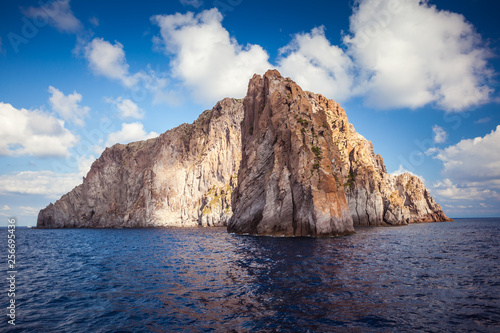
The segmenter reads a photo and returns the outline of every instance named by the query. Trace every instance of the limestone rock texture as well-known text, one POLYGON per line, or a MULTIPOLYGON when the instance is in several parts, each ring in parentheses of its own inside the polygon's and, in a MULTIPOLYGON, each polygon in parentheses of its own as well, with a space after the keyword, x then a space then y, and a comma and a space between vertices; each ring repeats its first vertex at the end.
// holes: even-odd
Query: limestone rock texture
POLYGON ((332 127, 328 124, 327 105, 318 105, 316 95, 304 91, 293 81, 283 78, 276 70, 267 72, 264 76, 255 75, 250 81, 247 94, 244 100, 244 121, 242 127, 242 159, 238 176, 238 186, 232 195, 233 215, 228 224, 228 232, 248 234, 283 236, 325 236, 340 235, 354 232, 353 223, 343 185, 334 174, 334 167, 340 156, 333 139, 332 127))
POLYGON ((225 226, 232 214, 231 205, 231 195, 236 183, 236 178, 241 158, 241 133, 240 129, 243 113, 242 101, 226 98, 215 105, 214 109, 203 112, 193 124, 183 124, 152 139, 131 143, 126 145, 118 144, 106 149, 94 163, 81 184, 55 202, 39 212, 37 228, 63 228, 86 227, 95 228, 118 227, 202 226, 225 226))

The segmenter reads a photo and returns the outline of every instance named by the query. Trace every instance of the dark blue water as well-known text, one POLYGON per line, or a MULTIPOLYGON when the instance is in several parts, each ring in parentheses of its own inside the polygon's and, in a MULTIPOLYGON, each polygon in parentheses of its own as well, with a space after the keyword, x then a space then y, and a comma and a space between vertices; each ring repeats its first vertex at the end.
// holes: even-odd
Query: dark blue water
MULTIPOLYGON (((24 332, 119 332, 226 331, 378 331, 459 331, 500 332, 500 219, 463 219, 453 223, 422 224, 400 227, 362 228, 353 236, 328 239, 291 239, 229 235, 222 229, 185 229, 53 230, 17 229, 17 251, 16 330, 24 332)), ((8 301, 5 280, 1 277, 2 294, 0 299, 6 307, 8 301)), ((11 331, 5 314, 0 331, 11 331)), ((5 258, 2 263, 2 275, 7 276, 5 258)), ((7 230, 2 228, 2 238, 7 244, 7 230)))

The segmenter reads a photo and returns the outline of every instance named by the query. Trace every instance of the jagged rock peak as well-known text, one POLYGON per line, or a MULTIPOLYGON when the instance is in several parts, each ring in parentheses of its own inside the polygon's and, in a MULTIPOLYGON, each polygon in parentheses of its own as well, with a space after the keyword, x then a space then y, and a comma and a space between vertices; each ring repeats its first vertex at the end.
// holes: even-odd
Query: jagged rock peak
POLYGON ((289 78, 284 78, 274 69, 263 76, 255 75, 250 81, 247 96, 244 102, 245 115, 242 130, 242 160, 238 177, 238 185, 232 198, 234 214, 228 225, 229 232, 294 236, 315 236, 340 234, 352 232, 352 225, 401 225, 410 223, 438 221, 451 221, 431 196, 420 179, 410 174, 394 175, 388 174, 382 156, 375 154, 372 143, 356 132, 353 125, 349 123, 346 113, 339 104, 320 95, 304 91, 289 78))
POLYGON ((278 71, 272 69, 263 76, 255 75, 250 81, 247 94, 244 100, 244 118, 242 128, 242 159, 238 176, 238 186, 232 196, 233 215, 228 224, 228 232, 262 235, 293 236, 328 236, 345 234, 354 232, 353 224, 343 186, 336 173, 341 172, 336 169, 339 156, 334 144, 331 126, 328 125, 329 117, 326 112, 336 108, 336 102, 321 99, 316 95, 304 91, 290 79, 282 77, 278 71))
POLYGON ((374 152, 373 142, 366 140, 363 136, 356 132, 353 125, 349 123, 345 111, 339 106, 331 124, 334 141, 339 151, 341 168, 344 172, 344 187, 355 226, 400 225, 421 222, 431 222, 452 221, 443 212, 440 205, 435 202, 419 178, 408 173, 397 175, 388 174, 382 157, 374 152))
POLYGON ((162 134, 158 138, 107 148, 95 163, 81 184, 39 213, 37 226, 41 228, 92 227, 212 226, 227 226, 230 232, 294 236, 315 236, 338 235, 353 232, 353 225, 398 225, 411 223, 449 220, 418 178, 409 174, 393 175, 387 173, 382 157, 376 155, 372 143, 357 133, 339 104, 320 95, 304 91, 290 79, 284 78, 276 71, 268 71, 264 76, 256 75, 250 80, 247 97, 243 101, 227 98, 217 103, 213 109, 203 112, 193 124, 183 124, 162 134))

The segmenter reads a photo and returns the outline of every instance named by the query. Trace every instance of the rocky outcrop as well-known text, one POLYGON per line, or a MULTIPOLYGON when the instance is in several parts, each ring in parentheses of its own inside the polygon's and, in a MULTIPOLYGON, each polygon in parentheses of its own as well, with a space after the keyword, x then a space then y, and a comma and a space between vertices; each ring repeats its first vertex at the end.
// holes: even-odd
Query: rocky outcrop
POLYGON ((232 214, 231 207, 231 195, 236 183, 236 176, 241 158, 241 138, 240 129, 243 112, 242 100, 224 99, 211 110, 206 111, 192 124, 184 124, 153 139, 123 145, 117 144, 105 150, 99 159, 94 162, 83 183, 72 190, 55 203, 40 211, 37 224, 38 228, 91 227, 145 227, 168 226, 224 226, 232 214))
POLYGON ((332 171, 335 164, 339 158, 338 151, 335 147, 330 126, 322 126, 328 121, 325 110, 315 107, 312 94, 304 92, 299 86, 289 79, 285 79, 276 71, 268 71, 264 77, 255 75, 250 82, 247 95, 244 101, 244 122, 242 126, 242 159, 238 176, 238 186, 233 194, 232 201, 234 214, 227 225, 230 232, 264 235, 295 236, 324 236, 339 235, 354 232, 352 220, 342 184, 332 171))
POLYGON ((211 110, 204 111, 193 124, 184 124, 153 139, 107 148, 94 164, 81 185, 40 211, 37 224, 38 228, 97 227, 214 226, 228 225, 229 232, 294 236, 315 236, 338 235, 353 232, 353 226, 392 225, 449 220, 418 178, 410 174, 388 175, 382 158, 375 154, 372 143, 357 133, 339 104, 320 95, 304 91, 290 79, 283 78, 277 71, 270 71, 263 76, 256 75, 250 81, 247 97, 242 101, 228 98, 221 101, 211 110))
POLYGON ((314 236, 339 234, 352 232, 352 226, 385 225, 399 225, 419 222, 450 221, 430 195, 419 178, 407 173, 399 175, 388 174, 381 156, 375 154, 372 143, 357 133, 339 104, 320 95, 302 91, 292 80, 283 78, 277 71, 270 71, 262 77, 257 75, 250 81, 247 96, 244 101, 245 114, 242 129, 242 160, 238 177, 238 185, 232 197, 234 214, 229 223, 227 231, 241 233, 281 235, 290 236, 314 236))
MULTIPOLYGON (((342 171, 342 176, 344 180, 344 186, 354 224, 356 226, 399 225, 421 222, 431 222, 452 221, 444 213, 441 208, 430 195, 419 178, 408 173, 397 175, 388 174, 381 155, 375 154, 372 143, 356 132, 353 125, 349 123, 345 111, 335 102, 329 101, 332 105, 328 112, 333 115, 331 123, 334 141, 339 151, 340 157, 339 166, 342 171)), ((326 101, 322 95, 317 95, 318 102, 323 105, 326 101)))

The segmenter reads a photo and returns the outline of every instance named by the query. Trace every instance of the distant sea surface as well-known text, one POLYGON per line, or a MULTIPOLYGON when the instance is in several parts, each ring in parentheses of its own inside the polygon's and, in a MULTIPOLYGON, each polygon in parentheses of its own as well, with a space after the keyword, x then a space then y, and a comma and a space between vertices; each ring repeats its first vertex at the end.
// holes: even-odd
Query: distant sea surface
MULTIPOLYGON (((224 228, 154 229, 67 229, 59 230, 17 229, 16 327, 7 324, 6 246, 3 246, 1 297, 4 311, 0 332, 121 332, 232 331, 236 332, 275 331, 289 332, 362 331, 391 332, 409 331, 500 332, 500 219, 459 219, 451 223, 420 224, 400 227, 359 228, 354 236, 319 239, 301 238, 293 239, 228 235, 224 228)), ((7 229, 1 229, 3 241, 7 244, 7 229)))

